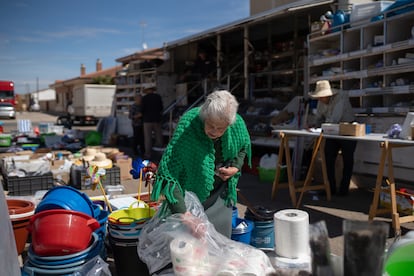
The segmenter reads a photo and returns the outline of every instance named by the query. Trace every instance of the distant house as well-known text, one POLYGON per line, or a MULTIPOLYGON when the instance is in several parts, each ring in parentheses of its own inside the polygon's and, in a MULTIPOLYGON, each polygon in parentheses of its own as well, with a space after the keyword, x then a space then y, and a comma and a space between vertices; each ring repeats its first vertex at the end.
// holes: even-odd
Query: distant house
MULTIPOLYGON (((111 81, 115 76, 117 71, 119 71, 123 66, 117 66, 111 67, 107 69, 102 69, 102 64, 99 58, 96 63, 96 71, 88 74, 86 74, 86 68, 82 63, 80 70, 80 76, 71 79, 65 80, 57 80, 54 84, 50 85, 50 88, 55 89, 56 93, 54 112, 58 114, 62 114, 66 112, 66 108, 68 104, 73 98, 73 91, 74 87, 78 85, 89 84, 99 84, 100 82, 111 81)), ((107 84, 106 82, 101 84, 107 84)))

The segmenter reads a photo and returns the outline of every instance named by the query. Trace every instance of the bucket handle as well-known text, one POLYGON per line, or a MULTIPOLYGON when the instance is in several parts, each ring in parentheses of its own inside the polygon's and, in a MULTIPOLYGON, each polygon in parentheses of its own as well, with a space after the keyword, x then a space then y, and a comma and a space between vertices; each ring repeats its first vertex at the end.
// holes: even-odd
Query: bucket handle
POLYGON ((100 224, 96 219, 92 218, 90 219, 88 219, 86 223, 86 225, 92 229, 94 231, 100 227, 100 224))
POLYGON ((248 199, 241 193, 239 189, 237 189, 237 194, 240 199, 242 199, 246 205, 248 210, 250 210, 252 214, 261 219, 267 219, 267 218, 258 213, 256 210, 252 205, 248 199))
POLYGON ((129 210, 130 209, 134 208, 134 205, 137 205, 137 208, 143 208, 138 206, 140 205, 138 204, 143 203, 144 205, 143 209, 144 208, 149 208, 149 206, 146 202, 141 200, 138 200, 134 202, 129 206, 129 210))
POLYGON ((108 219, 110 221, 114 223, 120 222, 127 223, 138 223, 138 225, 141 221, 143 222, 149 219, 149 218, 136 219, 129 217, 124 217, 114 218, 109 216, 108 219))

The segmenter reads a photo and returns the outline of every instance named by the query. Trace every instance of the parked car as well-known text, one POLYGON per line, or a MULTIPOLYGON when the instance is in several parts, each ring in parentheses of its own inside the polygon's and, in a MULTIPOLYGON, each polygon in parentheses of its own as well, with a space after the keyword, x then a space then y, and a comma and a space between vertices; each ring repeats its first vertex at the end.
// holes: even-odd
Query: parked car
POLYGON ((15 107, 10 103, 4 102, 0 102, 0 117, 4 118, 15 119, 16 115, 15 107))

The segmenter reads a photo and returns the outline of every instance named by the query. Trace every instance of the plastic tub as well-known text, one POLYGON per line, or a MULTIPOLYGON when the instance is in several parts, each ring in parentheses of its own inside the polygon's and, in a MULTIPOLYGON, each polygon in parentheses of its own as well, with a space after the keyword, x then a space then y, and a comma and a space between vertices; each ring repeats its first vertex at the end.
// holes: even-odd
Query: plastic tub
POLYGON ((33 250, 37 255, 44 256, 56 256, 72 254, 79 252, 87 248, 91 240, 92 232, 99 228, 100 224, 96 219, 81 212, 61 209, 54 209, 40 212, 34 215, 30 220, 28 227, 29 232, 32 234, 32 242, 33 250))
POLYGON ((145 276, 150 275, 147 267, 145 263, 141 261, 138 255, 137 248, 138 244, 138 240, 121 240, 114 238, 109 235, 109 242, 112 249, 117 275, 140 275, 145 276))
POLYGON ((255 247, 261 249, 274 249, 274 222, 272 221, 254 221, 254 225, 253 229, 251 233, 251 239, 250 244, 255 247))
POLYGON ((96 256, 100 253, 101 248, 104 244, 96 233, 92 233, 92 241, 86 249, 79 252, 67 255, 59 256, 40 256, 35 254, 31 245, 29 248, 28 253, 28 258, 31 263, 32 264, 38 267, 43 267, 48 266, 51 268, 56 268, 60 266, 76 263, 80 261, 86 261, 96 256))
POLYGON ((109 211, 104 210, 100 209, 100 206, 98 205, 97 204, 95 208, 99 208, 99 213, 95 210, 95 215, 96 213, 95 219, 99 222, 100 226, 95 232, 96 233, 99 235, 100 239, 104 240, 106 235, 107 229, 107 222, 109 214, 110 214, 109 211), (97 212, 98 214, 96 214, 97 212))
POLYGON ((251 221, 245 219, 237 218, 237 223, 236 227, 232 229, 232 232, 231 239, 237 241, 247 244, 250 244, 251 238, 251 233, 255 224, 251 221))
POLYGON ((139 236, 142 228, 143 228, 144 223, 138 224, 134 224, 128 227, 122 226, 124 227, 118 227, 117 225, 113 225, 109 223, 108 225, 108 229, 109 235, 110 235, 115 238, 125 240, 138 239, 139 236))
POLYGON ((237 225, 238 212, 238 208, 235 206, 233 206, 232 215, 232 228, 235 228, 237 225))
POLYGON ((95 218, 100 211, 98 208, 95 208, 93 203, 88 196, 84 193, 72 187, 68 186, 57 186, 48 191, 44 196, 36 208, 35 213, 38 213, 45 210, 62 209, 71 210, 81 212, 95 218))
POLYGON ((155 209, 151 208, 146 204, 144 208, 139 207, 137 208, 133 208, 134 202, 129 208, 125 209, 120 209, 113 212, 109 215, 108 220, 110 223, 115 224, 128 224, 135 223, 144 222, 151 218, 152 218, 156 211, 155 209))
POLYGON ((249 209, 246 209, 244 218, 254 222, 254 226, 251 235, 251 239, 250 244, 256 248, 265 249, 274 249, 274 221, 273 217, 277 210, 270 210, 262 206, 254 206, 256 215, 252 213, 249 209))

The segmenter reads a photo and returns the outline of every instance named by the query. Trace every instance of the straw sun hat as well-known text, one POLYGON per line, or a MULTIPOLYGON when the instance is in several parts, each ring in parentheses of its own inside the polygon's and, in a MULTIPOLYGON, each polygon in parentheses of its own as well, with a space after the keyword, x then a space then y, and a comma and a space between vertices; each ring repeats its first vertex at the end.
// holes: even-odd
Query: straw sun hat
POLYGON ((99 152, 97 154, 96 152, 95 158, 91 161, 89 163, 90 165, 94 165, 100 168, 108 169, 112 168, 112 160, 107 158, 105 154, 106 153, 99 152))
POLYGON ((317 81, 315 91, 309 93, 309 96, 313 98, 318 98, 331 96, 337 93, 337 90, 331 88, 329 81, 325 80, 320 80, 322 81, 317 81))
POLYGON ((99 152, 94 148, 86 148, 84 151, 81 159, 83 159, 83 160, 88 162, 93 160, 95 157, 95 155, 99 152))

